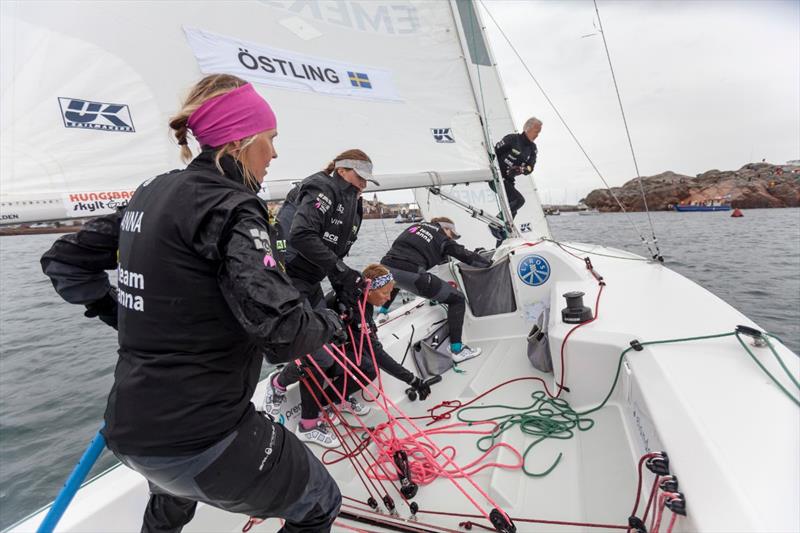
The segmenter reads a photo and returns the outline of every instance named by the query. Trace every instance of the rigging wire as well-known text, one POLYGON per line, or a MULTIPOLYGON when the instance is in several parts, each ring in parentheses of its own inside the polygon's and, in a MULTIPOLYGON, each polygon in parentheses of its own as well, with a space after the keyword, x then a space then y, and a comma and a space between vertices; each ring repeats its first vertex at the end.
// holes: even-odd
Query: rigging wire
POLYGON ((387 244, 388 247, 391 247, 391 242, 388 236, 388 234, 385 223, 383 215, 383 209, 382 205, 380 206, 379 207, 379 217, 380 217, 383 229, 387 244))
POLYGON ((651 247, 650 243, 639 229, 626 209, 617 196, 613 191, 601 172, 565 120, 542 86, 536 78, 507 35, 482 0, 478 0, 491 19, 530 77, 536 85, 542 94, 595 172, 601 180, 624 214, 628 222, 638 235, 649 254, 653 259, 662 260, 660 254, 651 247))
MULTIPOLYGON (((492 150, 491 135, 489 124, 489 119, 486 108, 480 65, 475 61, 475 69, 477 76, 478 87, 480 95, 481 107, 478 114, 484 133, 487 157, 492 171, 493 182, 495 187, 495 198, 501 216, 504 212, 501 197, 500 189, 505 188, 494 165, 494 154, 492 150)), ((477 11, 473 11, 470 23, 471 31, 470 40, 470 44, 473 49, 477 49, 475 44, 476 34, 477 11)), ((508 224, 503 216, 502 218, 504 223, 508 224)), ((473 53, 469 49, 467 53, 473 53)), ((469 76, 469 67, 467 67, 468 73, 469 76)), ((467 62, 465 56, 465 64, 467 62)))
POLYGON ((597 15, 600 35, 601 35, 609 66, 623 122, 635 170, 636 175, 652 235, 652 241, 659 256, 661 256, 655 233, 653 222, 649 210, 644 189, 643 182, 633 146, 629 128, 623 106, 618 84, 613 67, 611 58, 598 8, 597 0, 593 0, 595 9, 597 15))

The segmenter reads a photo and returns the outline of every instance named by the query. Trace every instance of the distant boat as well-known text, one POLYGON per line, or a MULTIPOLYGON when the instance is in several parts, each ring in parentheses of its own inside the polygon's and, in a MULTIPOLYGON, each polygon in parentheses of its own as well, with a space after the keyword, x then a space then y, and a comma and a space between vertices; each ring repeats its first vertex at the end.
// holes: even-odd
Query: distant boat
POLYGON ((734 209, 731 215, 731 217, 743 217, 743 214, 741 210, 737 208, 735 209, 734 209))
POLYGON ((600 214, 599 210, 595 209, 588 209, 586 210, 581 210, 577 213, 583 216, 594 215, 598 215, 600 214))
POLYGON ((729 200, 721 198, 714 198, 700 202, 694 202, 691 204, 679 204, 673 205, 674 210, 680 212, 714 211, 730 211, 732 207, 729 200))

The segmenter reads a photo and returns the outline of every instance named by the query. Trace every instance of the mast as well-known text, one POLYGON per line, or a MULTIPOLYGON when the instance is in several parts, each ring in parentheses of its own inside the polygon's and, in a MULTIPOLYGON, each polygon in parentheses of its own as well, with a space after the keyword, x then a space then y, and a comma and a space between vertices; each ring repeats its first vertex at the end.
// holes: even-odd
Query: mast
MULTIPOLYGON (((484 24, 473 0, 450 0, 450 6, 455 26, 458 32, 464 63, 482 125, 482 132, 486 145, 486 156, 499 185, 497 192, 505 221, 511 220, 510 211, 504 188, 497 167, 489 156, 493 153, 494 141, 509 133, 516 131, 502 82, 496 67, 490 44, 484 32, 484 24)), ((515 237, 532 230, 536 237, 550 237, 550 230, 532 176, 518 176, 517 181, 517 189, 526 197, 526 203, 518 213, 513 225, 515 237)))

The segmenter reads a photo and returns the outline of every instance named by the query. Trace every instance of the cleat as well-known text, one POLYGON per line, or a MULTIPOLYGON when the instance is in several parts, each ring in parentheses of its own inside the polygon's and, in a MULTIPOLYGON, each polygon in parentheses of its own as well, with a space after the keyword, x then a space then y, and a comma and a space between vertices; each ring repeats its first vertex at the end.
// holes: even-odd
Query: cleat
POLYGON ((466 345, 463 345, 461 351, 457 352, 453 352, 449 346, 447 348, 447 352, 451 357, 454 363, 460 363, 473 358, 479 356, 482 352, 481 348, 477 348, 473 349, 466 345))
POLYGON ((303 430, 301 426, 298 424, 297 437, 304 442, 314 444, 327 448, 336 448, 340 446, 340 442, 338 438, 326 423, 319 421, 316 426, 308 430, 303 430))

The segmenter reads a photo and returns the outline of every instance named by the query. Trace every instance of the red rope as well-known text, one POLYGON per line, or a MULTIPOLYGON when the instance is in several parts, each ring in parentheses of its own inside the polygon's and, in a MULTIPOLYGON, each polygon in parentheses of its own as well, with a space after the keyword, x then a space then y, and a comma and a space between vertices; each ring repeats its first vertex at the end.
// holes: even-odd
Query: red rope
POLYGON ((564 389, 564 385, 566 373, 565 358, 565 349, 569 338, 576 330, 593 322, 599 318, 599 303, 605 284, 600 283, 595 305, 595 313, 593 318, 589 320, 576 325, 566 334, 562 343, 560 351, 561 369, 561 374, 559 382, 557 394, 554 396, 549 391, 545 383, 545 391, 550 397, 559 398, 564 389))
POLYGON ((502 382, 465 403, 463 403, 459 400, 446 400, 427 410, 431 414, 426 416, 414 417, 416 419, 426 419, 430 418, 432 420, 426 425, 431 425, 439 420, 450 419, 453 412, 466 407, 504 386, 515 382, 524 381, 537 381, 546 386, 545 380, 537 377, 522 377, 515 378, 502 382), (444 407, 449 409, 441 414, 436 413, 437 410, 444 407))
MULTIPOLYGON (((326 419, 331 429, 340 441, 345 450, 348 451, 347 456, 350 460, 356 473, 370 496, 375 497, 361 474, 362 470, 377 494, 380 494, 381 490, 376 487, 374 483, 367 474, 367 467, 363 467, 356 461, 360 455, 351 453, 348 449, 348 444, 340 433, 324 408, 322 404, 306 379, 303 377, 301 386, 307 387, 319 409, 326 419)), ((333 404, 327 393, 319 383, 313 372, 308 373, 321 394, 325 396, 326 401, 332 406, 335 411, 336 416, 342 419, 341 414, 333 404)), ((387 492, 385 488, 381 483, 381 487, 385 495, 387 492)), ((308 360, 313 360, 310 355, 308 360)))
POLYGON ((643 474, 642 467, 645 461, 651 458, 655 457, 659 457, 662 455, 657 452, 652 452, 641 456, 638 465, 638 479, 635 502, 633 508, 631 512, 631 516, 636 516, 638 509, 640 501, 642 485, 643 481, 643 474))
POLYGON ((659 497, 658 512, 654 525, 651 529, 650 533, 658 533, 659 531, 667 501, 674 498, 680 498, 680 494, 676 493, 668 492, 662 492, 659 497))
POLYGON ((673 513, 667 531, 667 533, 672 533, 673 528, 675 524, 676 518, 677 520, 678 515, 673 513))
MULTIPOLYGON (((613 529, 619 529, 628 530, 628 525, 619 525, 596 523, 589 523, 569 521, 551 520, 512 517, 513 522, 530 523, 535 523, 555 525, 591 527, 613 529)), ((456 517, 459 518, 483 518, 479 515, 467 514, 438 511, 419 510, 418 514, 422 513, 456 517)), ((486 527, 480 523, 469 521, 461 524, 468 524, 486 527)))
MULTIPOLYGON (((490 503, 501 512, 500 508, 491 498, 472 478, 461 471, 460 467, 449 458, 446 454, 442 454, 440 450, 433 440, 408 417, 402 411, 387 395, 383 394, 384 405, 381 406, 391 422, 396 422, 389 427, 392 432, 395 426, 402 430, 407 436, 413 435, 388 411, 389 405, 396 411, 419 433, 421 437, 428 441, 432 448, 439 452, 439 456, 444 458, 445 462, 453 466, 456 470, 461 472, 465 479, 490 503)), ((346 368, 348 363, 354 366, 350 375, 361 386, 363 390, 367 390, 367 385, 355 375, 359 373, 361 377, 367 384, 370 380, 362 371, 346 358, 342 362, 332 350, 325 346, 327 353, 347 372, 351 372, 346 368)), ((488 513, 467 493, 455 479, 448 475, 447 471, 442 470, 445 476, 449 478, 459 491, 479 510, 483 513, 485 518, 489 519, 488 513)), ((425 447, 420 447, 424 454, 428 451, 425 447)), ((429 456, 427 460, 435 462, 433 458, 429 456)), ((372 349, 371 343, 368 348, 372 349)))
MULTIPOLYGON (((387 515, 370 510, 362 509, 346 504, 342 504, 342 507, 355 510, 362 513, 367 513, 373 516, 372 520, 410 531, 417 531, 424 528, 434 532, 436 530, 447 533, 464 533, 457 530, 451 529, 444 526, 422 522, 423 521, 415 521, 407 527, 404 528, 401 522, 387 520, 387 515), (412 527, 415 529, 408 529, 412 527), (427 528, 436 528, 434 529, 429 529, 427 528)), ((359 503, 363 503, 348 497, 347 499, 355 501, 359 503)), ((405 520, 399 518, 397 520, 405 520)))
POLYGON ((645 509, 645 512, 642 518, 642 522, 646 523, 649 512, 653 503, 654 503, 659 482, 660 476, 656 475, 654 479, 647 505, 645 509))

